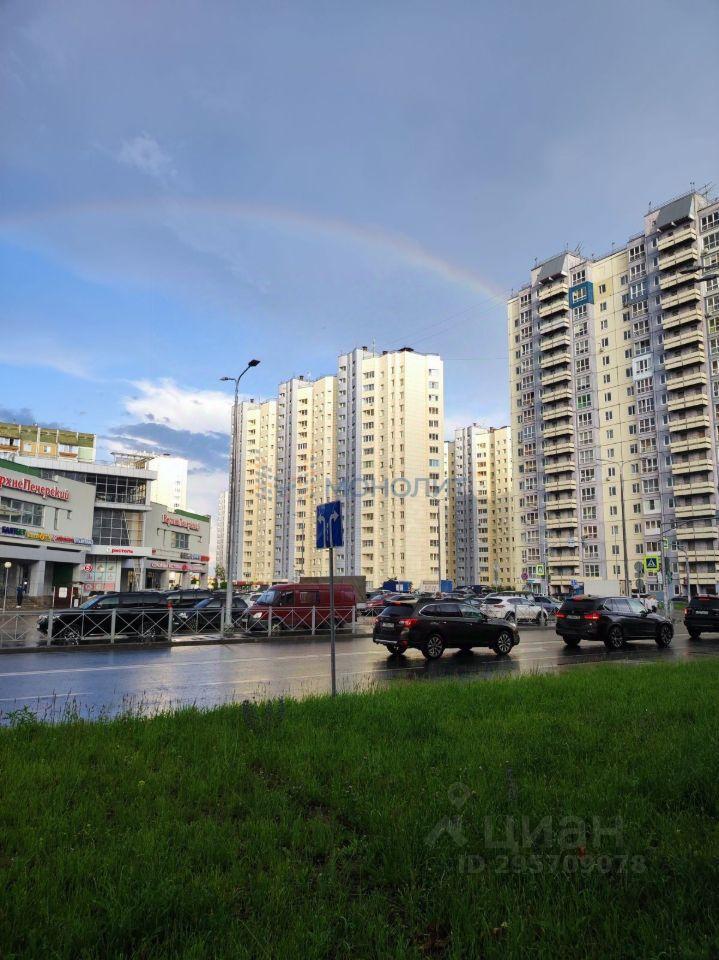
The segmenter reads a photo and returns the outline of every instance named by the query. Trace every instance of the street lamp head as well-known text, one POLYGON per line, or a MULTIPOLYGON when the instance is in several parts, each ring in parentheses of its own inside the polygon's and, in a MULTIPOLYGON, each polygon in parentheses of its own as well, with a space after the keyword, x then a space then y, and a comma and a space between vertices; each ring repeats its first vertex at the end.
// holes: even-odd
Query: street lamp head
POLYGON ((4 563, 4 567, 7 571, 8 570, 11 568, 12 564, 10 561, 5 561, 4 563))
POLYGON ((252 368, 257 366, 260 364, 260 360, 256 359, 251 359, 248 363, 248 367, 252 368))

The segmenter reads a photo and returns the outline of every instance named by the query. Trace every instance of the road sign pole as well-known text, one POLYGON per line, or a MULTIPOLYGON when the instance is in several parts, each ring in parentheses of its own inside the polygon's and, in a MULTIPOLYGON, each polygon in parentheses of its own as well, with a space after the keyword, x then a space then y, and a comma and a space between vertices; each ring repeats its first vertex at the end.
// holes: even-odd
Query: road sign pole
POLYGON ((335 616, 334 587, 334 563, 333 559, 334 549, 330 544, 329 551, 329 579, 330 601, 330 634, 331 656, 331 692, 333 697, 336 696, 336 650, 335 645, 336 639, 335 616))

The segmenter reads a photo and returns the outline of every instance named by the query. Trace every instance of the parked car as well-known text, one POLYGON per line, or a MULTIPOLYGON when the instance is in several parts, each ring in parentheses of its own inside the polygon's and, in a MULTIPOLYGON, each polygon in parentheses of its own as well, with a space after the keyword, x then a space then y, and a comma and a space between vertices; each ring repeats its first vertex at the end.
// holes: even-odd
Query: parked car
POLYGON ((403 654, 408 648, 419 649, 427 660, 438 659, 446 649, 453 648, 469 650, 475 647, 489 647, 499 656, 507 655, 520 640, 516 624, 501 620, 490 619, 478 610, 474 605, 450 601, 420 602, 414 604, 398 603, 389 604, 376 619, 373 631, 373 642, 384 645, 391 655, 403 654))
POLYGON ((703 633, 719 633, 719 597, 715 595, 699 595, 692 597, 684 611, 684 623, 691 639, 698 640, 703 633))
POLYGON ((186 588, 166 591, 164 595, 166 604, 176 610, 181 609, 189 609, 195 606, 201 600, 213 597, 213 591, 205 588, 186 588))
MULTIPOLYGON (((287 630, 303 629, 308 631, 312 625, 312 610, 315 610, 315 628, 329 627, 330 621, 330 588, 328 583, 313 583, 309 584, 295 583, 274 586, 263 592, 254 604, 250 605, 241 618, 241 625, 245 630, 278 633, 287 630), (270 615, 272 619, 270 627, 269 621, 270 615)), ((335 624, 339 625, 350 621, 357 602, 357 595, 354 585, 349 583, 334 583, 335 624)))
POLYGON ((657 612, 659 606, 657 598, 654 594, 641 592, 643 593, 632 593, 633 598, 639 599, 648 611, 653 612, 657 612))
MULTIPOLYGON (((93 642, 111 635, 114 610, 116 639, 134 640, 138 638, 148 642, 166 639, 168 630, 168 611, 164 594, 159 591, 133 591, 108 593, 91 598, 78 607, 62 610, 53 614, 51 644, 56 645, 73 645, 93 642)), ((49 615, 38 617, 37 626, 38 631, 47 634, 49 630, 49 615)))
POLYGON ((561 606, 561 602, 559 602, 550 596, 533 594, 534 603, 540 604, 550 617, 554 616, 561 606))
POLYGON ((399 593, 390 593, 382 596, 374 597, 368 600, 365 606, 361 611, 362 615, 367 616, 376 616, 384 607, 388 603, 395 600, 404 601, 406 600, 413 601, 417 600, 417 595, 413 594, 399 593))
POLYGON ((502 595, 494 594, 484 598, 480 606, 481 612, 491 618, 505 620, 509 622, 534 622, 540 624, 546 624, 548 617, 547 613, 543 606, 533 600, 521 595, 502 595))
POLYGON ((624 597, 594 597, 581 595, 565 600, 557 614, 556 632, 568 647, 577 647, 582 640, 603 641, 608 650, 617 650, 623 647, 627 640, 642 639, 653 639, 659 647, 667 647, 672 643, 673 629, 671 621, 660 614, 649 612, 640 599, 624 597))
MULTIPOLYGON (((224 613, 226 603, 225 598, 211 597, 202 599, 192 608, 179 610, 173 614, 173 627, 184 632, 218 632, 222 630, 224 613)), ((242 616, 247 609, 248 605, 242 597, 235 595, 232 600, 232 621, 234 626, 239 626, 242 616)))

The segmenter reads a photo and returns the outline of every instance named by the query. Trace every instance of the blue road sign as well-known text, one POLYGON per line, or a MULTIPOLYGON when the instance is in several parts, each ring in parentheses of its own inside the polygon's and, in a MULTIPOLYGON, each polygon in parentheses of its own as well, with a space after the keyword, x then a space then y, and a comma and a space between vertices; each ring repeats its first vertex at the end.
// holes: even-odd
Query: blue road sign
POLYGON ((338 501, 317 505, 316 530, 316 548, 321 549, 343 546, 343 535, 341 509, 341 503, 338 501))

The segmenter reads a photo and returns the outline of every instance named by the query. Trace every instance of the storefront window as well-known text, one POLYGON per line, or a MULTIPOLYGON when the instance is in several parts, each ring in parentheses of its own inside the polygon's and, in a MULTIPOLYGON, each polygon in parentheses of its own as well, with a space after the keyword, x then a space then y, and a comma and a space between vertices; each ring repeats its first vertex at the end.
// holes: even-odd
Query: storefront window
POLYGON ((94 514, 92 539, 97 544, 119 546, 140 546, 142 541, 142 519, 140 514, 120 510, 96 508, 94 514))
POLYGON ((0 518, 1 522, 30 526, 43 527, 43 505, 0 496, 0 518))

